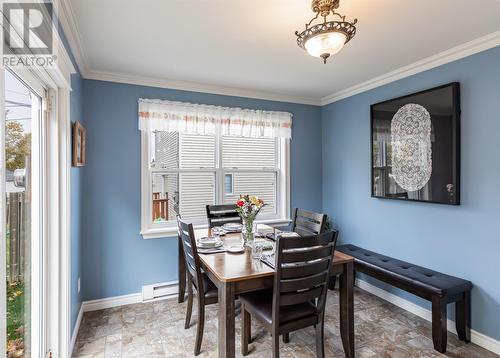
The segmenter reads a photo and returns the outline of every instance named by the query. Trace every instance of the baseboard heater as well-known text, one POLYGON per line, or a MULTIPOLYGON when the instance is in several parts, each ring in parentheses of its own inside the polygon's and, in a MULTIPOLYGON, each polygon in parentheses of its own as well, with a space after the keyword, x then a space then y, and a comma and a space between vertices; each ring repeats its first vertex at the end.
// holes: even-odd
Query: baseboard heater
POLYGON ((178 292, 178 281, 172 281, 168 282, 160 283, 155 284, 142 286, 142 301, 148 301, 156 299, 169 298, 177 294, 178 292))

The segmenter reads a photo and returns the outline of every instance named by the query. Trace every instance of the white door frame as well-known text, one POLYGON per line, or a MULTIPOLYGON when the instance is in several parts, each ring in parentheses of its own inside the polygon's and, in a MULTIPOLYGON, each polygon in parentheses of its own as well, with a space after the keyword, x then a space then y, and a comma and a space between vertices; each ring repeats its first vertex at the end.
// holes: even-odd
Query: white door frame
MULTIPOLYGON (((70 106, 71 74, 76 73, 75 69, 58 34, 56 26, 51 24, 55 39, 54 44, 58 60, 53 69, 35 69, 28 71, 37 78, 43 86, 49 89, 48 103, 49 115, 45 116, 46 134, 45 138, 46 148, 45 158, 46 170, 45 186, 43 195, 46 200, 44 210, 46 234, 49 239, 47 249, 47 276, 46 294, 47 310, 45 314, 47 318, 45 350, 46 354, 50 351, 55 358, 71 358, 71 309, 70 305, 71 293, 71 270, 70 199, 71 137, 70 106)), ((5 159, 4 126, 0 125, 0 234, 2 238, 0 249, 0 296, 4 303, 6 294, 5 275, 5 177, 4 165, 5 159)), ((6 314, 4 305, 0 303, 0 357, 6 354, 6 314)), ((4 109, 4 69, 0 69, 0 114, 4 109)), ((1 31, 0 42, 3 44, 3 31, 1 31)))
MULTIPOLYGON (((6 328, 6 266, 6 205, 5 184, 6 180, 5 173, 5 126, 0 124, 0 219, 2 224, 0 226, 0 278, 0 297, 2 298, 0 301, 1 308, 0 309, 0 356, 5 356, 6 348, 6 341, 7 337, 6 328)), ((4 113, 5 103, 5 78, 4 71, 0 70, 0 94, 1 98, 0 103, 0 113, 4 113)), ((3 36, 0 40, 3 44, 3 36)))

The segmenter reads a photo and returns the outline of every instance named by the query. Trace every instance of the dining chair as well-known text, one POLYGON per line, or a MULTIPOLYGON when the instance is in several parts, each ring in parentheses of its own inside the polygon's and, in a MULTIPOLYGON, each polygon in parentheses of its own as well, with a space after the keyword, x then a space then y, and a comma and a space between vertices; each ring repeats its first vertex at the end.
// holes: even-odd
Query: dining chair
POLYGON ((222 205, 206 205, 206 209, 208 224, 210 228, 221 226, 227 223, 243 223, 241 218, 236 210, 237 206, 234 204, 224 204, 222 205))
POLYGON ((273 358, 279 357, 279 336, 310 326, 315 326, 316 332, 316 351, 318 357, 324 357, 324 312, 327 294, 327 286, 330 273, 331 262, 334 253, 337 237, 337 231, 333 231, 311 236, 278 238, 276 243, 275 258, 276 273, 274 277, 274 283, 273 290, 252 292, 240 295, 242 318, 241 342, 243 356, 248 354, 248 345, 251 340, 251 317, 258 319, 267 330, 271 332, 273 344, 273 358))
POLYGON ((187 272, 187 282, 188 298, 185 325, 185 329, 189 329, 193 303, 193 285, 197 292, 198 308, 198 323, 195 343, 194 356, 199 355, 200 353, 203 336, 205 316, 205 306, 218 302, 218 291, 215 285, 201 269, 200 263, 197 251, 196 242, 192 224, 188 223, 177 217, 179 236, 182 242, 187 272))
POLYGON ((325 231, 327 219, 327 215, 301 209, 295 207, 294 211, 292 223, 292 230, 302 236, 307 236, 319 234, 325 231))

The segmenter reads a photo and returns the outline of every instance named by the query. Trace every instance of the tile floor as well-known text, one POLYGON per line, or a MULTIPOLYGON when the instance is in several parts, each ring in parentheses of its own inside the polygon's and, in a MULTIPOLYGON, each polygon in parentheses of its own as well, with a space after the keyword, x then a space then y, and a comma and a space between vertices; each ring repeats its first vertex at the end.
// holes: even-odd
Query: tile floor
MULTIPOLYGON (((98 311, 85 313, 75 345, 74 358, 165 357, 192 357, 197 318, 195 305, 190 329, 184 330, 185 304, 178 304, 176 298, 157 302, 136 304, 98 311)), ((355 319, 356 357, 438 357, 442 355, 433 350, 430 323, 364 291, 355 289, 355 319)), ((338 291, 329 291, 326 310, 325 343, 326 357, 344 357, 339 332, 338 305, 338 291)), ((291 334, 291 341, 287 344, 281 343, 281 357, 315 357, 314 328, 309 328, 291 334)), ((207 306, 207 317, 201 353, 199 357, 217 357, 217 305, 207 306)), ((471 343, 465 344, 457 339, 456 335, 448 334, 448 357, 479 358, 500 357, 471 343)), ((253 341, 250 345, 250 357, 271 357, 271 342, 269 334, 254 321, 252 329, 253 341)), ((236 321, 236 354, 240 357, 240 315, 236 321)))

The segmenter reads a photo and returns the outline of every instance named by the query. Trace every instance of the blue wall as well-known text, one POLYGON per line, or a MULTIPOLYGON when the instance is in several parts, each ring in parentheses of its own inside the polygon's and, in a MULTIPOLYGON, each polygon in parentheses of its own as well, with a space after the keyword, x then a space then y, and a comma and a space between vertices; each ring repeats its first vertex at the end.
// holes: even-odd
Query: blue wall
POLYGON ((321 111, 319 107, 164 89, 89 80, 83 80, 84 103, 83 113, 87 130, 87 164, 83 173, 83 196, 82 200, 83 220, 83 268, 82 287, 84 300, 89 300, 140 292, 142 285, 168 281, 177 279, 177 239, 171 238, 145 240, 140 235, 140 135, 137 122, 137 103, 139 98, 156 98, 226 106, 285 111, 293 113, 293 137, 291 145, 291 205, 317 210, 322 210, 321 111))
MULTIPOLYGON (((72 167, 71 170, 71 259, 71 326, 73 331, 78 315, 82 301, 81 293, 78 292, 78 279, 81 275, 82 265, 81 257, 82 247, 82 187, 82 174, 83 168, 72 167)), ((71 122, 79 121, 83 123, 82 107, 83 103, 83 81, 80 74, 74 74, 71 78, 72 91, 70 97, 70 116, 71 122)))
MULTIPOLYGON (((500 246, 500 47, 489 50, 439 67, 328 105, 322 108, 323 148, 323 208, 341 230, 341 241, 353 243, 372 250, 450 274, 471 280, 474 285, 472 293, 472 328, 496 339, 500 339, 500 281, 497 270, 500 246), (461 86, 462 130, 461 205, 455 207, 443 205, 405 202, 370 198, 370 104, 444 84, 453 81, 459 81, 461 86)), ((428 308, 428 303, 401 291, 376 283, 384 288, 428 308)))

